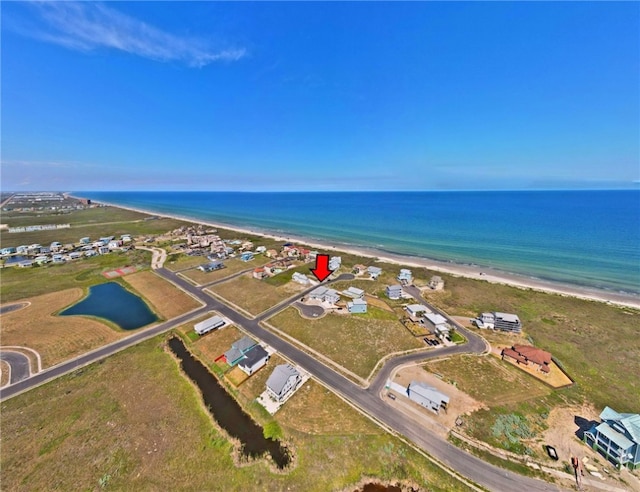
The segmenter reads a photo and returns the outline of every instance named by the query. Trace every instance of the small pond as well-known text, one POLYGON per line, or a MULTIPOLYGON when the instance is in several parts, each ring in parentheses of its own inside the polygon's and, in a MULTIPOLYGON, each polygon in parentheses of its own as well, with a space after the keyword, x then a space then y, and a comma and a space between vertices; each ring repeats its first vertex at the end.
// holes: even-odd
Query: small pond
POLYGON ((88 315, 107 319, 125 330, 133 330, 149 324, 157 320, 157 316, 152 312, 142 299, 128 291, 116 282, 110 282, 90 287, 89 296, 58 314, 63 316, 78 315, 88 315))
POLYGON ((169 346, 172 352, 180 359, 182 368, 187 375, 198 387, 202 393, 205 404, 216 421, 230 436, 239 440, 242 445, 241 453, 246 457, 259 458, 266 453, 270 454, 278 468, 282 469, 288 465, 290 461, 288 450, 278 441, 264 438, 263 429, 246 414, 235 400, 201 362, 193 357, 180 339, 174 337, 169 340, 169 346))

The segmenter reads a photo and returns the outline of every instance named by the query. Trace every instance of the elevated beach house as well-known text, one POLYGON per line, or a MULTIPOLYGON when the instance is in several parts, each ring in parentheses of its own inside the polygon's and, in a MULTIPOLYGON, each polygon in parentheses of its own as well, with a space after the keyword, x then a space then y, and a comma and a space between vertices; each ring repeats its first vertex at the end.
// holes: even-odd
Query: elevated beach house
POLYGON ((630 469, 640 468, 640 414, 624 413, 619 413, 609 407, 605 407, 600 416, 602 422, 594 425, 584 433, 584 441, 594 449, 599 452, 618 467, 626 466, 630 469))
POLYGON ((271 398, 278 402, 282 403, 293 393, 300 383, 302 379, 300 373, 291 364, 282 364, 277 366, 269 377, 266 383, 267 392, 271 398))
POLYGON ((366 269, 369 274, 371 279, 375 280, 381 275, 382 271, 383 270, 379 267, 374 266, 370 266, 366 269))
POLYGON ((428 385, 422 382, 416 381, 412 381, 408 386, 406 391, 409 399, 434 412, 437 413, 442 409, 446 411, 449 401, 449 397, 435 388, 428 385))
POLYGON ((199 266, 198 269, 204 272, 209 272, 217 270, 224 268, 224 263, 221 261, 216 260, 214 261, 209 262, 211 263, 204 264, 199 266))
POLYGON ((350 287, 343 291, 342 292, 343 295, 352 299, 361 299, 365 296, 365 291, 361 289, 351 286, 350 287))
POLYGON ((396 300, 400 299, 402 296, 402 286, 400 285, 394 285, 390 286, 386 286, 386 294, 389 299, 396 300))
POLYGON ((521 322, 516 314, 497 312, 483 312, 479 317, 474 319, 473 321, 478 328, 494 329, 516 333, 520 333, 522 328, 521 322))
POLYGON ((330 304, 334 304, 340 300, 340 296, 336 290, 328 288, 320 286, 315 289, 309 293, 309 300, 316 300, 330 304))
POLYGON ((425 315, 424 318, 427 322, 428 327, 430 324, 431 329, 437 336, 441 338, 446 337, 449 333, 451 329, 447 319, 443 316, 439 314, 430 312, 425 315))
POLYGON ((410 319, 415 322, 419 321, 425 315, 423 314, 427 313, 431 311, 425 306, 420 304, 410 304, 405 307, 405 311, 406 311, 410 319))
POLYGON ((349 313, 354 314, 362 314, 367 312, 367 300, 360 298, 355 298, 354 300, 347 303, 347 308, 349 313))
POLYGON ((411 270, 407 269, 401 269, 397 277, 397 280, 403 285, 407 285, 412 283, 413 279, 411 270))

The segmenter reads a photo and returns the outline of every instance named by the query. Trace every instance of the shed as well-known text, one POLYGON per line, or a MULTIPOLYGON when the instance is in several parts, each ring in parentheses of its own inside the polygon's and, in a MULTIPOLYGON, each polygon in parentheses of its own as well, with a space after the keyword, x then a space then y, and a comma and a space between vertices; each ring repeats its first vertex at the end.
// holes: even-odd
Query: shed
POLYGON ((412 381, 407 388, 407 396, 413 401, 428 409, 438 413, 440 409, 446 409, 449 402, 449 397, 436 389, 422 382, 416 381, 412 381))
POLYGON ((195 324, 194 328, 195 332, 201 335, 220 327, 224 325, 225 321, 221 317, 216 315, 196 324, 195 324))

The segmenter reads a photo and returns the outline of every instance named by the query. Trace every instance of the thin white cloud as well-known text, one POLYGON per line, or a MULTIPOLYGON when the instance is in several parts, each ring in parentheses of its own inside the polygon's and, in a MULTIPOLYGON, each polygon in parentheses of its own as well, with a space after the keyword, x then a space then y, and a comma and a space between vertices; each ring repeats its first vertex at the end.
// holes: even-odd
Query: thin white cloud
POLYGON ((42 22, 35 28, 21 29, 22 33, 46 42, 55 43, 70 49, 81 51, 89 51, 99 48, 111 48, 158 61, 175 61, 185 63, 190 66, 201 67, 216 61, 235 61, 246 55, 246 50, 241 48, 214 50, 207 46, 201 41, 195 39, 176 36, 129 16, 101 3, 87 2, 44 2, 31 4, 42 22))

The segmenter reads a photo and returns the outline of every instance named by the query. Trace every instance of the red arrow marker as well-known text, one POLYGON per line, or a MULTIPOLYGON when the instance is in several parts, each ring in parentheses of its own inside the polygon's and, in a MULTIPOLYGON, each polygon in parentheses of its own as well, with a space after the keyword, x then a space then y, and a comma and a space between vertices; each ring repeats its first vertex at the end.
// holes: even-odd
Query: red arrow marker
POLYGON ((316 258, 316 267, 310 270, 321 283, 325 279, 334 272, 329 269, 328 265, 329 261, 329 255, 323 254, 318 254, 316 258))

